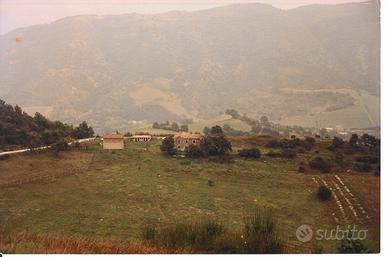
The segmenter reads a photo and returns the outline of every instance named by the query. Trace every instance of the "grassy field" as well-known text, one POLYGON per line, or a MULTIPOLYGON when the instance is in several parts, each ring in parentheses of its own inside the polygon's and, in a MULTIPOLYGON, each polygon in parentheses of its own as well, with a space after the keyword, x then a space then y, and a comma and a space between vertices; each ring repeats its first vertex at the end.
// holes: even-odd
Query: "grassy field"
MULTIPOLYGON (((304 155, 295 160, 263 157, 259 160, 245 160, 235 156, 232 163, 218 163, 205 160, 192 160, 164 156, 160 153, 158 140, 145 143, 127 143, 125 150, 109 151, 101 149, 98 142, 91 143, 84 149, 74 150, 55 156, 50 152, 13 156, 9 159, 0 161, 0 176, 2 180, 45 173, 51 174, 74 169, 81 171, 72 175, 59 175, 49 181, 37 181, 17 186, 1 187, 0 192, 0 229, 4 235, 19 233, 85 237, 97 240, 118 240, 126 242, 140 242, 142 228, 146 225, 166 226, 180 221, 197 220, 206 217, 215 218, 232 228, 242 228, 244 215, 258 207, 271 207, 278 221, 278 225, 282 239, 296 245, 302 245, 295 237, 295 231, 301 224, 308 224, 314 228, 335 228, 337 224, 345 226, 356 222, 361 227, 369 230, 367 246, 374 251, 379 250, 379 178, 369 174, 340 173, 342 178, 372 216, 372 220, 350 220, 337 223, 331 215, 337 208, 334 201, 323 203, 317 199, 315 193, 317 187, 312 178, 321 174, 312 172, 300 173, 296 171, 304 155), (214 186, 207 185, 209 180, 214 181, 214 186), (372 190, 373 194, 368 194, 368 190, 372 190)), ((303 245, 313 249, 319 244, 326 253, 335 251, 340 242, 336 241, 319 241, 313 240, 303 245)), ((248 140, 232 140, 234 150, 253 143, 248 140)), ((28 245, 12 250, 17 252, 28 251, 28 245)), ((269 149, 261 148, 264 152, 269 149)))

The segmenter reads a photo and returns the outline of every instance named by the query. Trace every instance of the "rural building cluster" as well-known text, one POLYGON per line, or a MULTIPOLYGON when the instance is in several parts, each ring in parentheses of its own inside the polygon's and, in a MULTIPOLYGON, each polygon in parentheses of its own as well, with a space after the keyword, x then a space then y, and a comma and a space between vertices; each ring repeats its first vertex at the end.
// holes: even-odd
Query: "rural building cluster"
MULTIPOLYGON (((190 145, 199 146, 201 141, 204 137, 200 134, 196 134, 187 132, 179 132, 174 135, 174 143, 176 151, 186 151, 190 145)), ((103 137, 103 149, 112 150, 124 149, 124 136, 119 133, 115 133, 111 134, 105 134, 103 137)), ((128 138, 132 142, 147 142, 154 138, 150 135, 135 135, 128 138)), ((157 139, 161 139, 158 136, 157 139)))

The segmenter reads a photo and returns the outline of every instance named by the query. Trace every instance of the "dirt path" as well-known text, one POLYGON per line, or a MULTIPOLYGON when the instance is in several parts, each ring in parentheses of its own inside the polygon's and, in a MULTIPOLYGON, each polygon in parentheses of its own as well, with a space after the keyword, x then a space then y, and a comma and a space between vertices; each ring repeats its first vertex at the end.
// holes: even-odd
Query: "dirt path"
POLYGON ((332 191, 332 195, 335 203, 335 207, 331 209, 332 215, 336 223, 343 222, 349 222, 351 221, 359 223, 365 223, 369 222, 371 218, 365 210, 360 201, 344 182, 339 175, 318 175, 312 177, 313 181, 318 185, 324 185, 332 191))

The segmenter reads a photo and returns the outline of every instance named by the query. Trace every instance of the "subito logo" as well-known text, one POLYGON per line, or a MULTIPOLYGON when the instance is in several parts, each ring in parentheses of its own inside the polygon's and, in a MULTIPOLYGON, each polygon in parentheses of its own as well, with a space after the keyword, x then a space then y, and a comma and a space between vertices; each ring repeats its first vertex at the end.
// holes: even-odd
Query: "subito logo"
POLYGON ((306 224, 299 226, 296 231, 296 237, 299 241, 304 243, 309 241, 311 240, 313 236, 313 232, 312 228, 308 225, 304 225, 306 224))

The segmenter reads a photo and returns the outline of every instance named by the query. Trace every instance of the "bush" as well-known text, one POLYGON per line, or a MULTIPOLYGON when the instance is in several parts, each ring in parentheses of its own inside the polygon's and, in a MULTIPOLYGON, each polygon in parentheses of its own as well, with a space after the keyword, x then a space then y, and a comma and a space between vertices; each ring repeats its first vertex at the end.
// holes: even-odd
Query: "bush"
POLYGON ((354 165, 354 169, 358 172, 370 172, 372 167, 369 163, 357 163, 355 164, 354 165))
POLYGON ((163 140, 161 145, 160 148, 162 152, 166 154, 171 156, 176 154, 176 148, 175 150, 174 140, 172 136, 168 136, 163 140))
POLYGON ((306 168, 303 166, 299 166, 298 171, 302 173, 306 171, 306 168))
POLYGON ((363 245, 362 241, 358 240, 353 240, 346 238, 344 238, 341 242, 341 244, 339 248, 338 249, 339 253, 347 253, 345 254, 354 253, 369 253, 370 251, 363 245))
POLYGON ((326 201, 330 199, 332 194, 331 190, 325 186, 320 186, 317 193, 319 199, 323 201, 326 201))
POLYGON ((193 158, 198 158, 203 156, 203 154, 201 150, 198 146, 194 145, 189 145, 186 155, 186 157, 193 158))
POLYGON ((66 151, 70 149, 69 143, 64 140, 61 140, 51 145, 51 149, 57 154, 62 151, 66 151))
POLYGON ((142 228, 142 238, 147 241, 150 241, 155 239, 156 233, 156 227, 152 225, 147 225, 142 228))
POLYGON ((239 151, 239 155, 240 157, 249 158, 259 158, 261 157, 261 153, 259 149, 257 148, 251 148, 249 149, 243 149, 239 151))
POLYGON ((296 156, 296 152, 294 150, 290 149, 286 149, 279 152, 270 150, 267 154, 267 156, 274 158, 280 158, 278 157, 287 158, 294 158, 296 156))
POLYGON ((199 222, 191 223, 180 223, 157 230, 152 226, 144 228, 142 234, 145 241, 156 246, 168 249, 170 251, 176 251, 210 253, 268 253, 282 253, 282 243, 277 234, 276 220, 273 217, 272 213, 267 210, 257 210, 255 212, 244 219, 245 225, 242 231, 236 232, 232 232, 226 229, 222 224, 215 220, 209 219, 205 219, 199 222))
POLYGON ((329 150, 334 151, 335 151, 340 148, 344 145, 344 141, 340 138, 336 137, 334 137, 331 144, 328 148, 329 150))
POLYGON ((208 180, 208 185, 212 187, 213 186, 215 185, 215 182, 212 180, 208 180))
POLYGON ((311 161, 310 159, 309 165, 311 168, 319 170, 323 172, 330 172, 332 167, 332 166, 329 160, 326 160, 319 156, 316 157, 314 157, 311 161))
MULTIPOLYGON (((165 247, 169 249, 181 249, 188 248, 193 250, 202 251, 207 251, 212 250, 216 237, 220 236, 224 231, 224 226, 220 223, 214 220, 205 220, 195 223, 179 223, 162 229, 153 237, 155 238, 154 243, 160 246, 165 247)), ((143 236, 147 236, 145 233, 143 236)))
POLYGON ((281 152, 281 157, 288 158, 292 158, 296 157, 296 152, 294 150, 288 149, 286 149, 281 152))
POLYGON ((276 221, 273 216, 271 211, 267 210, 261 210, 257 209, 252 215, 248 216, 245 220, 244 238, 246 242, 244 252, 249 254, 258 253, 273 254, 282 252, 282 245, 280 240, 277 234, 276 221))
POLYGON ((274 158, 281 157, 281 153, 279 152, 275 152, 277 151, 270 150, 267 154, 267 156, 274 158))
POLYGON ((380 158, 377 156, 365 155, 367 156, 360 156, 355 158, 354 160, 358 162, 373 164, 379 163, 380 162, 380 158))

